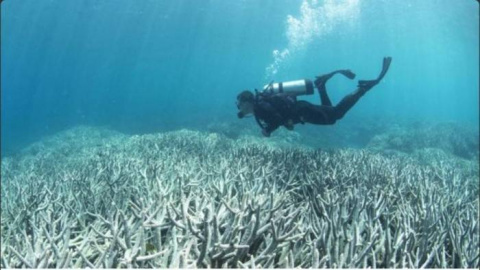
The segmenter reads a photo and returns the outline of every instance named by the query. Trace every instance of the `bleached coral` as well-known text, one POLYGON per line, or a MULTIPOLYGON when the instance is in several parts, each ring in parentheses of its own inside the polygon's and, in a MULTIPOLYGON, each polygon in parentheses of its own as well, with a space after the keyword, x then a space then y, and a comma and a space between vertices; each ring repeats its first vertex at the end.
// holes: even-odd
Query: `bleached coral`
POLYGON ((479 201, 478 170, 464 171, 447 162, 422 167, 409 158, 390 158, 360 150, 317 151, 300 148, 286 149, 245 140, 234 141, 220 135, 183 130, 176 132, 119 138, 72 151, 44 148, 35 153, 2 160, 1 268, 18 267, 106 268, 123 267, 159 268, 234 267, 258 268, 329 267, 462 267, 479 268, 479 241, 478 205, 479 201))

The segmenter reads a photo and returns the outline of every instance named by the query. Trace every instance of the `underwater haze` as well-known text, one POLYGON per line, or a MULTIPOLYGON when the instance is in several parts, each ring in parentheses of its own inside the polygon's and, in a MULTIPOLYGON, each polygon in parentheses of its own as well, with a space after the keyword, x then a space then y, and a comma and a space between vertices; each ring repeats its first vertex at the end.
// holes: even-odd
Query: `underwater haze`
MULTIPOLYGON (((129 268, 178 269, 189 268, 252 268, 256 269, 385 268, 480 268, 479 34, 479 2, 471 0, 128 0, 7 0, 1 2, 1 85, 0 268, 129 268), (253 117, 238 119, 248 106, 235 106, 238 92, 263 88, 264 84, 313 78, 340 69, 351 69, 357 77, 346 71, 328 81, 326 87, 333 104, 364 95, 336 125, 310 125, 282 126, 266 137, 253 117), (371 80, 380 76, 384 57, 393 58, 389 71, 373 89, 352 94, 360 80, 371 80)), ((297 98, 320 105, 319 92, 297 98)))
MULTIPOLYGON (((479 114, 479 9, 477 1, 469 0, 382 1, 378 0, 309 1, 305 0, 244 0, 240 1, 146 0, 137 1, 117 0, 87 1, 65 0, 6 0, 1 3, 1 116, 2 154, 9 154, 44 137, 78 125, 104 126, 130 134, 140 134, 185 128, 198 130, 214 122, 240 122, 236 117, 235 97, 241 90, 259 88, 272 80, 283 81, 307 78, 341 68, 349 68, 357 74, 357 79, 373 79, 378 75, 384 55, 394 57, 391 69, 381 84, 358 102, 342 121, 360 123, 366 117, 375 120, 381 118, 390 123, 406 120, 449 122, 478 126, 479 114)), ((356 83, 336 77, 327 85, 333 104, 355 89, 356 83)), ((319 104, 319 98, 316 94, 303 99, 319 104)), ((256 128, 251 118, 251 129, 256 128)))

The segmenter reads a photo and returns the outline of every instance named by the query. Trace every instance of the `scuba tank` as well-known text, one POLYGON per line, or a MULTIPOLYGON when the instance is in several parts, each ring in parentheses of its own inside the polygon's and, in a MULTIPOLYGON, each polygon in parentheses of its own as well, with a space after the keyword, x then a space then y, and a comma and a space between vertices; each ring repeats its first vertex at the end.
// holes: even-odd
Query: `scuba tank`
POLYGON ((284 82, 274 83, 273 81, 266 85, 261 93, 264 94, 276 94, 292 96, 309 95, 313 94, 314 87, 312 81, 307 79, 303 79, 305 80, 300 80, 284 82))

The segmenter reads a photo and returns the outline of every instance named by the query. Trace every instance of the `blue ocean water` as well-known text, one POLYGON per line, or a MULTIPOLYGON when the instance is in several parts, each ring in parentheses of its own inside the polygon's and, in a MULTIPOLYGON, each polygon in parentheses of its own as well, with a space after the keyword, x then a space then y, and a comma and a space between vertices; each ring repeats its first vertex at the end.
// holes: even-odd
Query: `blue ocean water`
MULTIPOLYGON (((78 125, 105 126, 128 133, 144 133, 183 128, 196 129, 215 121, 236 121, 235 97, 240 90, 258 88, 272 80, 279 81, 307 78, 339 68, 351 68, 359 79, 371 79, 377 77, 383 56, 393 56, 393 63, 384 81, 358 103, 342 121, 349 122, 361 121, 362 117, 386 117, 392 122, 409 119, 459 122, 479 126, 479 6, 476 0, 426 0, 422 1, 388 0, 261 0, 226 1, 222 0, 142 0, 138 1, 116 0, 4 0, 1 5, 1 135, 2 153, 12 152, 44 137, 78 125)), ((336 102, 355 88, 355 82, 335 78, 328 86, 332 100, 336 102)), ((304 99, 318 103, 316 95, 304 99)))

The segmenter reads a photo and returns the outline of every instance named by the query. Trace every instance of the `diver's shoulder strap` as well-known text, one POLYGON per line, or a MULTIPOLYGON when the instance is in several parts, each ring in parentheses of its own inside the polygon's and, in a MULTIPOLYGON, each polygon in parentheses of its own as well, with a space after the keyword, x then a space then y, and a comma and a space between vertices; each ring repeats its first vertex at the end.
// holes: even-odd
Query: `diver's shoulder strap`
POLYGON ((258 105, 258 101, 259 103, 260 96, 259 92, 255 89, 256 90, 254 102, 254 116, 257 123, 263 131, 263 129, 265 129, 264 125, 263 125, 258 117, 256 112, 255 111, 255 110, 258 105))
POLYGON ((265 129, 265 128, 257 116, 258 115, 255 115, 255 119, 257 123, 261 128, 262 130, 265 129))

